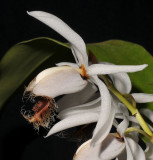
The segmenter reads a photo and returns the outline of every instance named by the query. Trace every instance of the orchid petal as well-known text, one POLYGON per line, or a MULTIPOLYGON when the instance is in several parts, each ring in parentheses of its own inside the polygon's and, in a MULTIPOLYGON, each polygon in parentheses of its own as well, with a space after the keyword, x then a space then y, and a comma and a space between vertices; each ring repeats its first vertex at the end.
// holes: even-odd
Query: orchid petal
MULTIPOLYGON (((115 73, 113 74, 109 74, 109 76, 112 80, 115 87, 119 92, 123 94, 126 93, 130 93, 132 86, 131 81, 127 73, 115 73)), ((99 62, 99 64, 105 64, 114 65, 114 64, 106 62, 99 62)))
POLYGON ((26 91, 32 91, 35 86, 42 80, 47 77, 47 76, 52 75, 57 72, 66 70, 69 68, 67 66, 63 66, 61 67, 54 67, 46 69, 41 72, 36 76, 34 80, 32 80, 26 89, 26 91))
POLYGON ((129 116, 129 114, 128 110, 124 104, 120 103, 119 104, 119 105, 121 113, 122 113, 126 116, 129 116))
POLYGON ((71 94, 68 94, 63 97, 59 100, 58 101, 58 112, 59 112, 67 108, 74 107, 72 106, 77 106, 88 102, 90 101, 97 91, 97 87, 94 85, 90 83, 88 83, 86 87, 82 90, 79 92, 71 94))
POLYGON ((96 112, 88 112, 84 113, 78 114, 71 116, 70 116, 62 120, 53 126, 49 132, 46 137, 50 136, 51 135, 60 131, 62 131, 66 129, 81 125, 95 122, 98 120, 99 114, 96 112))
POLYGON ((113 135, 109 134, 103 142, 94 146, 95 147, 91 147, 91 139, 86 142, 80 146, 76 153, 74 157, 74 160, 105 160, 112 159, 119 155, 121 153, 122 153, 125 148, 125 143, 123 142, 118 141, 113 135))
POLYGON ((118 122, 115 118, 113 121, 113 125, 117 128, 118 124, 118 122))
MULTIPOLYGON (((53 98, 58 96, 60 95, 72 93, 77 92, 81 90, 86 86, 88 82, 85 80, 83 80, 79 73, 73 68, 72 67, 56 67, 58 68, 62 68, 58 70, 57 71, 56 68, 53 68, 51 68, 46 71, 48 73, 45 73, 41 72, 36 78, 34 81, 35 85, 32 89, 31 92, 36 95, 39 96, 44 96, 53 98), (55 69, 56 71, 54 73, 54 69, 55 69)), ((28 86, 27 88, 29 88, 28 86)))
POLYGON ((57 17, 51 14, 41 11, 31 11, 33 12, 28 12, 29 15, 37 19, 53 29, 54 30, 60 34, 66 39, 70 42, 71 45, 73 50, 75 51, 73 53, 76 60, 76 56, 79 62, 79 65, 84 64, 86 67, 88 64, 88 57, 86 53, 86 47, 84 42, 82 38, 67 25, 67 24, 57 17))
POLYGON ((110 94, 107 88, 103 82, 96 76, 94 76, 92 77, 95 84, 97 84, 98 87, 101 95, 101 109, 100 114, 96 127, 94 131, 92 140, 91 144, 94 145, 101 142, 105 139, 109 132, 112 126, 113 121, 115 113, 114 109, 115 108, 111 107, 111 99, 110 94))
MULTIPOLYGON (((129 124, 129 121, 133 122, 132 123, 132 127, 136 127, 139 128, 139 124, 135 117, 131 116, 129 116, 129 113, 127 109, 123 104, 119 103, 120 105, 120 110, 117 110, 119 111, 115 114, 115 118, 123 119, 123 121, 116 127, 118 132, 119 132, 122 137, 123 137, 126 130, 129 124)), ((138 132, 132 132, 128 134, 131 137, 137 142, 138 140, 138 132)))
POLYGON ((129 113, 127 109, 123 104, 119 103, 120 105, 119 104, 120 108, 120 109, 123 115, 123 121, 118 125, 117 130, 120 134, 121 136, 122 137, 123 137, 126 130, 129 124, 129 118, 128 120, 129 114, 129 113))
POLYGON ((117 128, 117 132, 119 132, 121 136, 122 137, 123 137, 125 132, 128 127, 129 123, 129 119, 128 118, 124 113, 123 111, 123 117, 124 117, 123 121, 119 124, 117 128))
POLYGON ((109 119, 105 122, 106 123, 101 126, 103 127, 98 126, 98 128, 96 125, 97 131, 97 135, 94 131, 92 141, 92 146, 93 146, 102 142, 106 137, 109 133, 111 129, 113 124, 114 114, 115 112, 113 107, 110 114, 109 115, 109 119))
POLYGON ((140 146, 138 145, 140 144, 138 144, 132 139, 128 137, 125 137, 124 139, 126 144, 127 156, 127 160, 146 160, 144 152, 140 146))
POLYGON ((127 160, 127 154, 125 149, 119 156, 118 154, 118 157, 114 160, 127 160))
POLYGON ((100 102, 101 98, 99 98, 95 100, 79 106, 73 107, 68 108, 60 112, 58 116, 60 119, 63 119, 69 116, 70 116, 81 113, 90 112, 99 112, 100 110, 100 102))
POLYGON ((130 95, 132 95, 137 103, 144 103, 153 102, 153 94, 137 93, 133 93, 130 95))
POLYGON ((144 115, 150 120, 151 120, 152 124, 153 122, 153 111, 149 109, 145 108, 141 109, 140 108, 140 112, 144 115))
POLYGON ((71 68, 72 70, 72 67, 64 66, 60 66, 62 67, 54 67, 46 69, 42 71, 36 76, 35 80, 35 84, 36 84, 42 80, 46 77, 53 74, 57 72, 61 72, 67 70, 69 70, 71 68))
POLYGON ((91 76, 91 75, 104 74, 111 74, 125 72, 135 72, 140 71, 147 67, 148 66, 147 64, 139 65, 114 65, 98 64, 94 64, 90 66, 89 66, 87 70, 87 74, 91 76))
POLYGON ((119 92, 123 94, 128 93, 130 93, 132 87, 130 79, 127 73, 118 73, 114 74, 111 74, 109 75, 112 80, 114 85, 119 92))
POLYGON ((151 143, 147 143, 147 145, 146 143, 147 147, 145 151, 146 159, 149 160, 153 160, 153 144, 151 143))
POLYGON ((106 139, 102 142, 102 146, 101 150, 102 150, 100 154, 101 159, 112 159, 116 157, 125 150, 125 144, 124 142, 120 142, 117 138, 110 134, 106 137, 106 139))

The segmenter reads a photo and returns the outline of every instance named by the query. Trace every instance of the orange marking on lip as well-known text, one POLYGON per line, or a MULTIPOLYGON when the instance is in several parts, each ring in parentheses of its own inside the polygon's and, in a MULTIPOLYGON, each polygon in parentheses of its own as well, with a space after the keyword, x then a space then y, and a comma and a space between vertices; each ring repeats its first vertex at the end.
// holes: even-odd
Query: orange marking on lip
POLYGON ((49 101, 41 100, 42 101, 38 101, 38 103, 34 105, 33 109, 32 109, 35 113, 32 119, 30 120, 29 118, 29 122, 42 122, 40 121, 44 118, 43 117, 42 118, 43 114, 49 110, 50 102, 49 101))
POLYGON ((82 64, 80 68, 81 69, 81 73, 80 73, 83 78, 88 79, 90 78, 86 71, 86 70, 83 64, 82 64))
POLYGON ((40 100, 33 106, 32 110, 34 113, 34 115, 29 115, 31 114, 26 115, 23 113, 24 118, 34 125, 34 128, 39 130, 39 126, 41 126, 45 128, 50 128, 51 121, 55 120, 54 119, 55 111, 54 113, 55 109, 56 104, 53 102, 53 98, 52 100, 45 98, 40 100))

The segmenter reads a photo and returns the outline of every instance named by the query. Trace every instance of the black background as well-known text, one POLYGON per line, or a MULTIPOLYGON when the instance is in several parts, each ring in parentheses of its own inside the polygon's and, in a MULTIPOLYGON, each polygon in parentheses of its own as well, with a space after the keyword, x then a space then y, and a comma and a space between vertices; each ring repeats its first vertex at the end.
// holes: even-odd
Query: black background
MULTIPOLYGON (((65 41, 62 37, 46 26, 38 21, 27 15, 26 11, 40 10, 52 13, 59 17, 72 27, 74 30, 82 36, 86 43, 91 42, 98 42, 113 39, 119 39, 137 43, 143 46, 153 55, 153 5, 146 0, 121 1, 115 0, 110 1, 96 0, 65 0, 61 1, 43 0, 32 1, 24 0, 7 0, 0 3, 0 59, 8 49, 13 45, 21 41, 41 36, 45 36, 60 40, 65 41)), ((20 114, 21 100, 22 93, 24 89, 24 85, 6 105, 0 116, 0 160, 6 160, 10 158, 17 160, 29 160, 34 159, 53 160, 70 160, 77 148, 75 143, 64 139, 53 136, 46 139, 43 138, 43 135, 37 133, 32 127, 33 126, 27 124, 20 114)))

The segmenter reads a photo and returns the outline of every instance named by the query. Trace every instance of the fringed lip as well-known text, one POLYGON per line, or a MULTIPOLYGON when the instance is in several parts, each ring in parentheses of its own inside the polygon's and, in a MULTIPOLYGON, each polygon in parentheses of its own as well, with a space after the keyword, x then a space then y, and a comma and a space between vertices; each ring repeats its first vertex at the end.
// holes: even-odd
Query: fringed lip
POLYGON ((44 117, 42 117, 44 113, 44 111, 45 113, 47 109, 48 111, 49 107, 53 108, 53 107, 50 102, 51 101, 46 100, 42 99, 44 100, 39 100, 33 107, 32 109, 35 113, 32 119, 29 119, 29 122, 42 121, 40 120, 44 117))
POLYGON ((46 128, 50 128, 51 124, 54 120, 55 115, 56 116, 55 112, 57 107, 57 105, 54 100, 54 99, 43 97, 41 97, 34 105, 30 111, 25 109, 24 108, 24 112, 21 112, 23 116, 28 122, 33 124, 35 129, 39 130, 39 128, 40 126, 46 128))

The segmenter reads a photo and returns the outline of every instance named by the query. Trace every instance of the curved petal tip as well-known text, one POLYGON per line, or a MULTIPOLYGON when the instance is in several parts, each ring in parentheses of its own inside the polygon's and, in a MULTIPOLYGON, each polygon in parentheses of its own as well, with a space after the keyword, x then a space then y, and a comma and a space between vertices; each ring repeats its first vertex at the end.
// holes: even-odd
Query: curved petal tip
POLYGON ((105 140, 100 144, 96 145, 93 147, 91 147, 91 139, 82 144, 76 152, 76 154, 74 156, 73 160, 105 160, 112 159, 116 157, 120 154, 125 150, 125 144, 124 142, 120 142, 116 137, 111 134, 109 134, 105 140))

